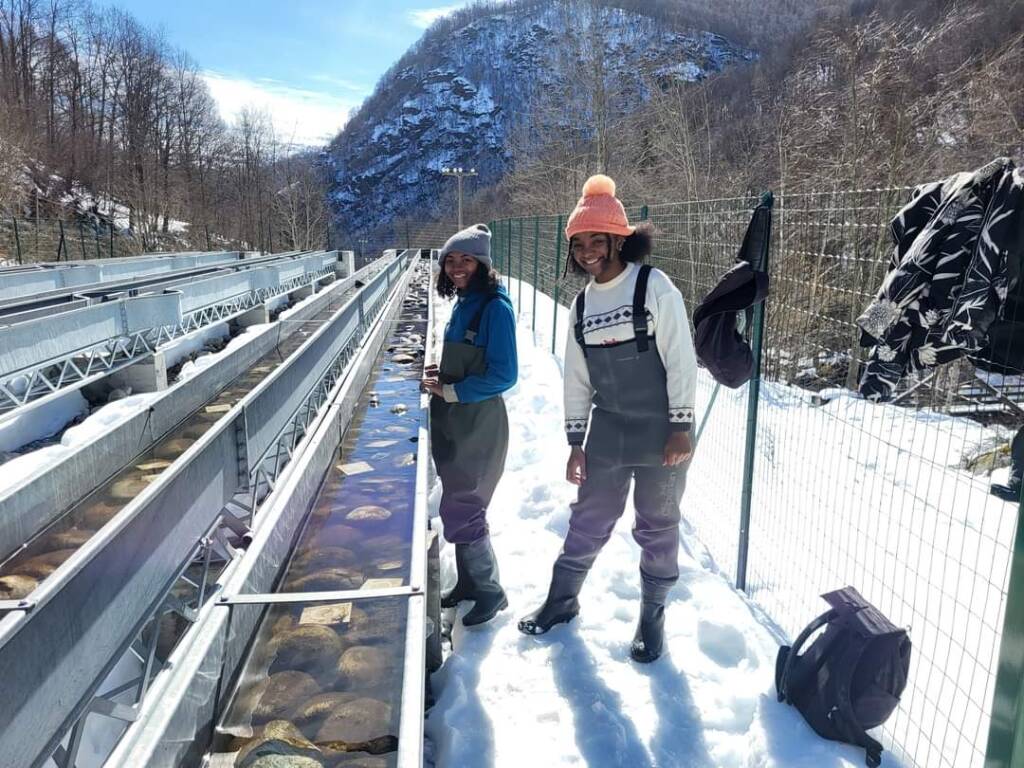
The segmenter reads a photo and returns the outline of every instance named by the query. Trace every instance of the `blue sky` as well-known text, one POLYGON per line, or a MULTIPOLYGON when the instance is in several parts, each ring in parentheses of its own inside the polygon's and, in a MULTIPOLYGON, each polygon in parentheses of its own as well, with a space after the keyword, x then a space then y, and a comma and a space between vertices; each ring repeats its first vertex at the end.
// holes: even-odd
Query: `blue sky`
POLYGON ((285 140, 309 145, 327 140, 342 127, 346 118, 372 90, 380 76, 416 41, 435 18, 468 3, 464 0, 192 0, 114 0, 111 4, 129 12, 150 28, 161 28, 170 42, 191 54, 204 74, 224 118, 230 122, 242 107, 251 105, 269 110, 279 135, 285 140))

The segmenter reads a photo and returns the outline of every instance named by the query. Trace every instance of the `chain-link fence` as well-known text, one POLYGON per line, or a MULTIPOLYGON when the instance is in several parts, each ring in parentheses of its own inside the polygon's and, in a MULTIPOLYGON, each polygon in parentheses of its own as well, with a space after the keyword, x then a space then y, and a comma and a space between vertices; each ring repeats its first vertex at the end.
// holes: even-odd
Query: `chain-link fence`
POLYGON ((0 264, 28 264, 32 263, 136 256, 144 253, 183 250, 249 250, 247 245, 237 241, 227 240, 207 230, 190 234, 187 238, 176 232, 154 232, 143 234, 135 230, 116 226, 105 220, 86 217, 75 219, 56 219, 0 215, 0 264))
MULTIPOLYGON (((684 516, 706 546, 720 572, 744 590, 790 638, 823 609, 820 593, 851 584, 899 625, 909 627, 914 646, 909 684, 898 711, 883 728, 883 739, 904 765, 935 768, 1012 764, 987 748, 992 721, 1013 728, 1024 654, 1008 640, 1002 647, 1001 696, 995 697, 1019 506, 991 496, 988 486, 1007 472, 1009 440, 1024 423, 1020 376, 986 374, 966 359, 905 379, 890 403, 871 403, 855 393, 865 355, 855 321, 874 296, 888 268, 891 244, 888 222, 909 197, 909 188, 778 195, 769 260, 771 291, 763 316, 762 374, 757 391, 720 389, 706 371, 699 372, 697 402, 698 445, 684 500, 684 516)), ((648 219, 657 227, 652 264, 668 273, 683 293, 690 313, 734 262, 756 199, 735 198, 629 208, 630 219, 648 219)), ((514 305, 533 326, 537 342, 559 353, 566 337, 567 307, 582 284, 565 266, 564 217, 544 216, 492 221, 494 263, 508 277, 514 305)))

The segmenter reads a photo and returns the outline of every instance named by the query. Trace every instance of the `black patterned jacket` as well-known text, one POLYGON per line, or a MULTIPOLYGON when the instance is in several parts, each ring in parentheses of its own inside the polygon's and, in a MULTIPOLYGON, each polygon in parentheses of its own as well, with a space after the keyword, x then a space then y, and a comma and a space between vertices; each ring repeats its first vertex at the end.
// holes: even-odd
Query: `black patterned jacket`
POLYGON ((973 172, 956 174, 943 181, 917 186, 910 201, 889 224, 894 244, 888 272, 876 297, 856 322, 862 330, 861 345, 874 347, 860 383, 860 392, 870 400, 890 399, 902 376, 953 360, 965 353, 973 353, 985 346, 988 327, 997 317, 1008 291, 1007 254, 1022 248, 1024 178, 1008 158, 1000 158, 973 172))

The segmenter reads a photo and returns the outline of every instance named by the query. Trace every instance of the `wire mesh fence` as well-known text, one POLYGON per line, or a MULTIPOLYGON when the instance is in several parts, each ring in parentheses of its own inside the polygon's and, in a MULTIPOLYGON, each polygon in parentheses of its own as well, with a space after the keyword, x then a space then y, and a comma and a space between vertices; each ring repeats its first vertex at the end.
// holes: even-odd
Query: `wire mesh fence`
MULTIPOLYGON (((740 585, 790 639, 824 608, 819 594, 852 584, 898 625, 909 627, 914 644, 910 680, 897 714, 883 728, 883 740, 905 766, 960 768, 985 764, 1019 507, 988 494, 990 483, 1008 470, 1008 443, 1024 422, 1020 376, 989 376, 965 359, 904 379, 890 403, 871 403, 855 393, 866 354, 855 321, 874 296, 888 268, 891 249, 890 220, 909 197, 909 188, 780 195, 776 198, 769 266, 771 286, 763 327, 763 367, 758 396, 750 403, 747 388, 721 389, 703 369, 698 378, 696 429, 699 439, 684 500, 684 515, 725 577, 740 585), (739 557, 743 487, 751 493, 747 565, 739 557), (752 469, 745 471, 745 452, 753 451, 752 469), (756 408, 756 428, 751 428, 751 407, 756 408)), ((756 199, 734 198, 628 208, 631 220, 649 219, 657 228, 652 264, 672 276, 691 311, 734 263, 756 199)), ((508 278, 516 310, 532 324, 537 341, 559 352, 566 339, 567 307, 583 283, 565 268, 564 217, 544 216, 492 221, 494 263, 508 278)))
POLYGON ((115 225, 104 219, 85 217, 70 219, 0 216, 0 264, 28 264, 60 261, 98 259, 135 256, 151 252, 182 250, 214 250, 220 248, 227 250, 248 250, 248 245, 239 241, 227 240, 205 229, 184 238, 181 233, 156 231, 144 234, 136 230, 115 225))

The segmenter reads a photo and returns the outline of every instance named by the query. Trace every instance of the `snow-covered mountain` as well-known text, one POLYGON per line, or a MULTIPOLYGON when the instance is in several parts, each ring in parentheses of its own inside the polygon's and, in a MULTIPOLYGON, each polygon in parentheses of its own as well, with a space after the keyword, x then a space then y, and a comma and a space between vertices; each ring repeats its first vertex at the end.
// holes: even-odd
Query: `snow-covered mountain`
POLYGON ((328 148, 325 158, 332 175, 330 202, 337 225, 350 235, 377 230, 397 217, 428 218, 438 215, 440 202, 450 200, 450 181, 439 174, 445 166, 475 167, 480 175, 476 183, 487 187, 498 181, 510 165, 509 140, 515 131, 530 137, 545 120, 586 133, 597 104, 594 92, 600 92, 606 113, 617 114, 637 107, 651 88, 679 81, 698 81, 735 62, 750 61, 756 54, 713 33, 599 3, 525 1, 506 4, 486 12, 466 13, 435 25, 385 74, 372 95, 328 148))

